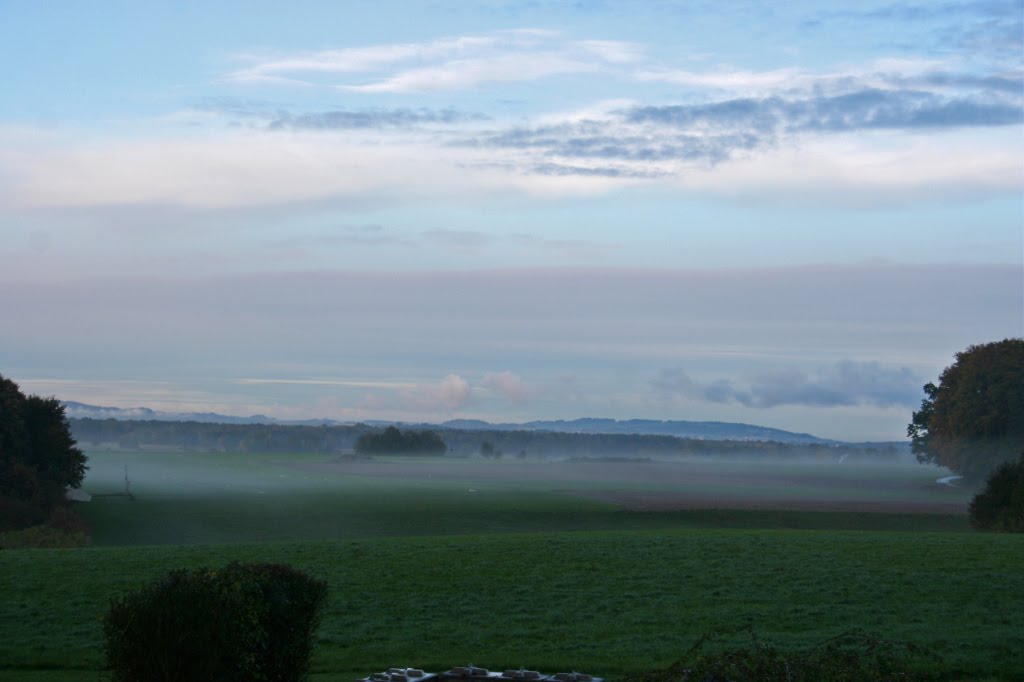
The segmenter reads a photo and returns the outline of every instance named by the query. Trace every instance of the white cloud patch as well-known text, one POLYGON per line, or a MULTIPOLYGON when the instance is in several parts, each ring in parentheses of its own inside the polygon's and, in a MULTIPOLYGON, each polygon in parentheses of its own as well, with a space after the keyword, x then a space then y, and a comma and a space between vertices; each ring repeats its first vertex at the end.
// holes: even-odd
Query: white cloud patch
POLYGON ((880 58, 864 64, 849 64, 828 70, 816 71, 803 67, 796 66, 762 70, 742 69, 723 64, 702 71, 663 66, 638 69, 632 76, 640 81, 669 83, 675 85, 721 91, 748 97, 762 97, 777 92, 826 94, 860 88, 894 89, 905 85, 908 81, 923 82, 929 74, 948 73, 956 65, 949 60, 896 58, 880 58))
POLYGON ((434 59, 475 52, 493 46, 498 40, 496 36, 465 36, 439 39, 427 42, 391 44, 316 51, 304 51, 288 54, 240 54, 235 56, 236 61, 249 62, 248 66, 231 72, 225 76, 226 80, 243 83, 289 80, 298 80, 302 75, 319 74, 346 74, 370 71, 408 61, 434 59))
POLYGON ((469 382, 459 375, 454 373, 446 376, 436 384, 430 385, 417 385, 412 388, 400 390, 398 395, 403 404, 408 407, 434 413, 453 413, 466 405, 471 400, 472 392, 469 382))
POLYGON ((496 393, 509 402, 520 404, 525 403, 536 391, 527 385, 521 376, 510 371, 492 372, 485 373, 480 383, 482 387, 496 393))
POLYGON ((249 62, 248 66, 229 73, 224 79, 236 83, 292 83, 329 85, 351 92, 374 93, 412 93, 473 88, 494 83, 522 82, 560 75, 598 72, 609 66, 630 64, 643 60, 643 48, 633 43, 610 40, 566 40, 556 31, 521 29, 471 36, 449 37, 431 41, 272 55, 237 55, 238 60, 249 62), (369 82, 351 82, 356 75, 369 82))

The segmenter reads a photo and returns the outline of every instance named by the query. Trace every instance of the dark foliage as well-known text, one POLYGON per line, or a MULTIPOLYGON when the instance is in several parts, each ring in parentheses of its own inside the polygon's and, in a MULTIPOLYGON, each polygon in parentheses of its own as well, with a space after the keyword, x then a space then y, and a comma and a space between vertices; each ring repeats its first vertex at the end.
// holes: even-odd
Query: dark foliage
POLYGON ((114 600, 103 621, 106 657, 115 682, 163 682, 194 680, 291 682, 307 679, 314 632, 326 601, 327 585, 289 566, 273 564, 243 564, 235 562, 221 569, 174 570, 139 591, 114 600))
POLYGON ((971 524, 976 530, 1000 532, 1024 532, 1024 453, 1016 463, 1007 462, 998 466, 989 477, 983 490, 974 497, 969 508, 971 524))
POLYGON ((928 678, 914 676, 906 670, 911 658, 926 656, 924 649, 911 644, 884 639, 860 630, 852 630, 803 651, 784 652, 758 638, 751 628, 747 628, 752 642, 744 647, 730 648, 709 653, 705 648, 725 633, 715 632, 704 635, 684 657, 667 668, 627 678, 626 682, 850 682, 898 680, 908 681, 928 678))
POLYGON ((22 528, 45 522, 56 508, 66 504, 65 489, 80 485, 86 469, 86 459, 73 438, 61 403, 55 399, 23 394, 15 382, 0 376, 0 531, 22 528))
POLYGON ((434 455, 444 454, 447 450, 447 446, 437 433, 427 430, 420 431, 408 430, 403 432, 393 426, 389 426, 380 433, 365 433, 358 439, 355 449, 356 453, 369 455, 382 454, 411 454, 434 455))
POLYGON ((980 480, 1001 463, 1013 460, 1024 447, 1024 339, 1017 338, 968 347, 965 351, 956 354, 956 361, 944 370, 937 385, 930 383, 924 386, 926 397, 908 425, 908 434, 912 439, 912 448, 919 461, 943 465, 971 480, 980 480))

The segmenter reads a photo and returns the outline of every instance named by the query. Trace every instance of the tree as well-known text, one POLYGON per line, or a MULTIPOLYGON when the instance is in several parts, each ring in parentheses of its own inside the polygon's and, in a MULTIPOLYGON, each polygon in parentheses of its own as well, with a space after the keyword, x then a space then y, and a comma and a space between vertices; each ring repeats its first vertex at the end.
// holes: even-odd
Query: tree
POLYGON ((980 480, 1001 463, 1013 460, 1024 448, 1024 339, 1017 338, 968 347, 965 351, 955 354, 956 361, 941 373, 938 385, 929 383, 924 386, 926 396, 919 411, 914 412, 907 431, 912 440, 912 449, 920 462, 943 465, 970 480, 980 480))
POLYGON ((441 455, 447 451, 447 446, 438 434, 428 430, 403 432, 393 426, 389 426, 381 433, 366 433, 360 436, 355 445, 355 452, 361 454, 408 454, 441 455))
POLYGON ((55 509, 65 503, 65 489, 81 485, 86 468, 86 459, 71 436, 63 405, 55 399, 23 394, 15 382, 0 376, 0 530, 9 530, 40 523, 55 509))
POLYGON ((1024 532, 1024 453, 1015 463, 1005 462, 999 465, 988 478, 984 489, 973 498, 969 508, 971 525, 977 530, 1003 532, 1024 532))

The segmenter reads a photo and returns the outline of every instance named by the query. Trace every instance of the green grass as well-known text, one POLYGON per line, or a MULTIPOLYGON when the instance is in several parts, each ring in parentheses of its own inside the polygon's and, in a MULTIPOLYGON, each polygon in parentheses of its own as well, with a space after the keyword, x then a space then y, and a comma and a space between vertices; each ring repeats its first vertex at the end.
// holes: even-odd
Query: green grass
MULTIPOLYGON (((297 468, 326 461, 325 456, 270 456, 266 455, 92 452, 86 488, 95 494, 123 490, 123 466, 127 463, 137 501, 100 497, 80 508, 92 526, 95 545, 222 543, 370 538, 388 536, 476 534, 516 532, 693 528, 779 528, 958 531, 969 531, 965 514, 917 514, 718 509, 636 512, 582 496, 588 492, 610 489, 641 491, 666 489, 659 481, 624 481, 613 477, 620 469, 609 469, 609 479, 520 480, 513 477, 471 478, 480 472, 479 463, 413 460, 421 476, 355 476, 297 468), (467 478, 431 477, 443 470, 450 474, 465 470, 467 478)), ((788 468, 794 482, 786 496, 827 498, 831 495, 870 500, 900 492, 907 497, 963 494, 958 492, 922 489, 922 481, 935 480, 932 472, 903 467, 864 470, 747 463, 741 469, 747 477, 788 468), (821 493, 823 470, 832 475, 831 486, 821 493)), ((736 471, 734 464, 703 464, 702 474, 715 477, 715 485, 696 482, 676 486, 676 491, 692 487, 722 495, 723 507, 745 493, 722 474, 736 471)), ((484 472, 519 471, 510 463, 487 463, 484 472)), ((393 458, 396 469, 408 461, 393 458)), ((548 464, 535 464, 542 475, 548 464)))
MULTIPOLYGON (((0 550, 0 678, 14 680, 96 680, 101 664, 100 619, 111 597, 137 587, 172 568, 224 564, 232 560, 286 562, 328 581, 332 592, 314 656, 314 680, 348 680, 397 664, 435 669, 468 662, 495 667, 523 665, 548 671, 581 669, 611 677, 672 662, 707 630, 752 624, 760 635, 783 647, 805 647, 854 627, 932 647, 943 660, 919 663, 955 679, 1024 679, 1024 538, 969 533, 964 514, 889 514, 709 509, 634 513, 581 495, 593 490, 665 488, 660 482, 606 480, 596 474, 574 481, 481 476, 522 470, 498 461, 485 471, 468 464, 423 462, 421 476, 353 476, 302 468, 323 458, 220 455, 90 453, 89 491, 118 491, 126 462, 137 501, 101 497, 81 507, 94 528, 94 546, 73 550, 0 550), (448 466, 448 477, 431 475, 448 466)), ((793 467, 794 493, 852 495, 866 488, 869 495, 965 496, 927 486, 935 472, 901 468, 874 470, 793 467)), ((727 481, 717 482, 725 495, 743 493, 727 481)))
POLYGON ((9 680, 20 670, 95 670, 101 665, 99 619, 111 596, 140 585, 171 567, 223 564, 231 560, 287 562, 328 581, 332 590, 313 665, 316 672, 344 679, 393 665, 442 666, 468 662, 498 667, 525 665, 547 670, 577 668, 613 675, 671 662, 707 629, 751 624, 781 646, 805 646, 855 626, 932 647, 942 656, 942 670, 967 677, 985 675, 1013 679, 1024 671, 1024 537, 975 534, 735 530, 652 531, 520 534, 217 546, 93 548, 66 550, 19 550, 0 552, 0 572, 6 585, 0 605, 0 660, 9 680))

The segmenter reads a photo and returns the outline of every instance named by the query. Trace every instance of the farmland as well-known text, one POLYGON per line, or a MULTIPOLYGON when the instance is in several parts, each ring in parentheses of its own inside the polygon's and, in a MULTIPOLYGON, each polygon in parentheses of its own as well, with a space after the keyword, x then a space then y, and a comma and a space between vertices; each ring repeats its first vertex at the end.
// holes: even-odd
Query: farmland
POLYGON ((839 467, 835 462, 562 462, 386 459, 369 461, 333 460, 327 457, 91 452, 87 488, 94 494, 122 490, 125 464, 136 501, 100 497, 83 507, 94 528, 94 546, 75 550, 22 550, 0 552, 0 574, 6 587, 0 600, 0 667, 6 680, 95 679, 102 662, 99 618, 110 598, 174 567, 222 564, 232 560, 287 562, 328 581, 332 590, 313 661, 315 680, 345 680, 392 665, 442 666, 471 662, 481 665, 590 670, 613 677, 673 661, 707 630, 752 624, 759 634, 784 647, 806 646, 854 627, 927 646, 935 655, 916 664, 952 679, 1020 679, 1024 666, 1024 543, 1020 538, 969 533, 963 511, 970 492, 934 484, 941 471, 917 465, 839 467))

